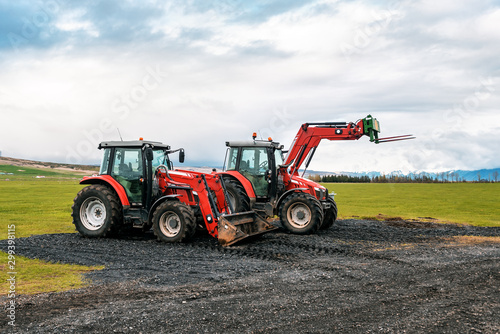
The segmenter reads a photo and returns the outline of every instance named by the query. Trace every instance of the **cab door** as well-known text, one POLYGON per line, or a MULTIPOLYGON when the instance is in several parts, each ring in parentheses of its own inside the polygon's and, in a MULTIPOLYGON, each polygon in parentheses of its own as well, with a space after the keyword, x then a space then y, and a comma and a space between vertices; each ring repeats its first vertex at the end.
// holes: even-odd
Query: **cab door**
POLYGON ((143 186, 141 181, 144 177, 143 172, 144 171, 142 153, 140 148, 114 148, 113 167, 111 171, 111 176, 121 184, 125 190, 131 204, 135 206, 142 206, 143 198, 143 186))
POLYGON ((253 186, 257 198, 262 197, 268 197, 268 190, 269 184, 266 179, 266 173, 269 168, 269 162, 267 148, 265 147, 242 147, 239 169, 240 173, 250 180, 253 186))

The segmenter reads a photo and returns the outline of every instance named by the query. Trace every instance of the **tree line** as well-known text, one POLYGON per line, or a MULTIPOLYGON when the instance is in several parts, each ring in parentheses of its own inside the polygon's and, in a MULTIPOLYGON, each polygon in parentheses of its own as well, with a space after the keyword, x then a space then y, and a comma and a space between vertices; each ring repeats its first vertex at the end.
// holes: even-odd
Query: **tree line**
MULTIPOLYGON (((461 182, 468 182, 457 173, 451 172, 453 173, 439 173, 434 175, 432 174, 423 173, 404 175, 385 175, 383 174, 379 176, 360 176, 338 175, 310 175, 308 178, 316 182, 333 183, 438 183, 461 182)), ((498 172, 494 172, 493 175, 489 175, 487 179, 482 177, 478 172, 477 179, 471 182, 480 183, 500 182, 498 172)))

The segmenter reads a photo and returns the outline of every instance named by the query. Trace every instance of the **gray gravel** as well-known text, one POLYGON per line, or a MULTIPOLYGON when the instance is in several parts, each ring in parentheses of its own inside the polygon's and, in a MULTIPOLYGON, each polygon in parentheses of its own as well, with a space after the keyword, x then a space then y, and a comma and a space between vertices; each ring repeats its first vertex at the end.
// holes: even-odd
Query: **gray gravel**
MULTIPOLYGON (((16 248, 19 255, 56 262, 90 265, 104 265, 106 269, 86 274, 92 282, 91 287, 74 291, 19 297, 15 332, 24 333, 84 332, 249 333, 330 333, 334 332, 379 333, 500 333, 500 242, 477 237, 472 243, 461 243, 461 236, 500 237, 500 228, 473 227, 402 221, 381 222, 357 220, 341 220, 329 230, 305 237, 282 232, 270 233, 249 242, 228 248, 221 248, 214 239, 203 235, 186 244, 165 244, 157 242, 151 232, 141 236, 124 235, 111 239, 85 239, 76 234, 57 234, 18 239, 16 248)), ((10 329, 5 315, 0 321, 0 327, 6 331, 10 329)), ((0 245, 4 250, 7 242, 1 241, 0 245)))

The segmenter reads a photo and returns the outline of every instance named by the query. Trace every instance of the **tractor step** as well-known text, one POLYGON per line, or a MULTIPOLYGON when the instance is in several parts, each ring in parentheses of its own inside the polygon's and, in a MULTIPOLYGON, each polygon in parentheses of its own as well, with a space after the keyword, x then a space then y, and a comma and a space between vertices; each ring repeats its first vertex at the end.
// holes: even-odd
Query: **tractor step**
POLYGON ((279 228, 271 224, 253 211, 249 212, 246 212, 220 216, 218 227, 218 237, 219 243, 223 246, 229 246, 241 241, 250 237, 257 236, 279 228))

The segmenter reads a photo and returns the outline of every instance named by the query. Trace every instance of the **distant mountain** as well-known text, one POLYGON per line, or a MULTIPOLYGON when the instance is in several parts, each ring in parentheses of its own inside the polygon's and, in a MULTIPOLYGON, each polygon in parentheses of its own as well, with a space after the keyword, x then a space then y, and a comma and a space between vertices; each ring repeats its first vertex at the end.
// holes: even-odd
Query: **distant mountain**
POLYGON ((489 181, 500 181, 500 167, 495 169, 485 169, 470 171, 464 170, 460 170, 450 171, 447 173, 458 175, 459 178, 468 181, 476 181, 480 180, 489 181))
POLYGON ((424 176, 441 181, 445 180, 450 181, 500 181, 500 168, 493 169, 469 170, 454 170, 438 173, 431 173, 423 171, 408 173, 404 173, 400 171, 394 171, 390 173, 383 173, 374 171, 364 172, 336 172, 318 171, 310 170, 306 172, 305 176, 314 175, 319 175, 323 176, 330 175, 345 175, 355 177, 367 176, 371 178, 384 175, 387 176, 411 176, 414 178, 418 178, 424 176))

